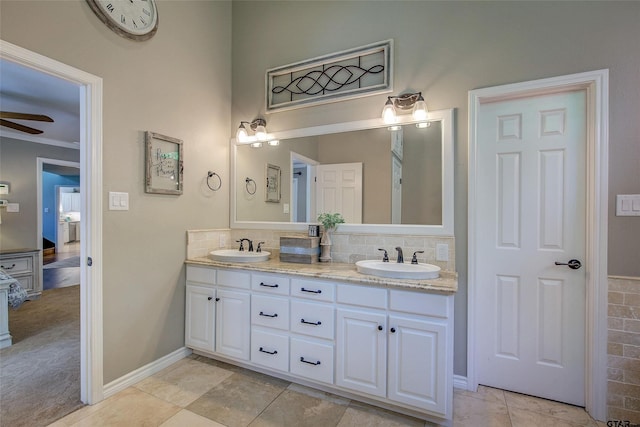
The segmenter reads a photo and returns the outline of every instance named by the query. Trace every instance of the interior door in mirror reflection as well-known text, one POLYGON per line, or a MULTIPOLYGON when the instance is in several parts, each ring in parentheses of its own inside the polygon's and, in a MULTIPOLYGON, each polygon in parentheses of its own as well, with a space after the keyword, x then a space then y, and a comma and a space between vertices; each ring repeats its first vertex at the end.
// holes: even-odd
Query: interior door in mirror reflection
POLYGON ((280 167, 272 164, 266 164, 265 180, 266 184, 265 201, 279 203, 281 198, 281 171, 280 167))
POLYGON ((341 213, 346 223, 355 224, 362 224, 362 163, 344 163, 342 164, 326 164, 317 166, 317 209, 318 213, 332 212, 333 213, 341 213))

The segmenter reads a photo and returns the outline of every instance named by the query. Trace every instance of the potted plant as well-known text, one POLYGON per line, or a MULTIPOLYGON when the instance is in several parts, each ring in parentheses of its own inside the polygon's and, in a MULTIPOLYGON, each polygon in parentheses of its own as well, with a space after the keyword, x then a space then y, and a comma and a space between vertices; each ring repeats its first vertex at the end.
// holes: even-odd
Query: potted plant
POLYGON ((330 233, 337 228, 338 225, 345 222, 344 218, 342 217, 340 213, 323 213, 318 216, 318 221, 322 224, 323 228, 322 236, 320 242, 321 247, 321 251, 320 262, 326 262, 331 261, 330 250, 331 242, 330 233))

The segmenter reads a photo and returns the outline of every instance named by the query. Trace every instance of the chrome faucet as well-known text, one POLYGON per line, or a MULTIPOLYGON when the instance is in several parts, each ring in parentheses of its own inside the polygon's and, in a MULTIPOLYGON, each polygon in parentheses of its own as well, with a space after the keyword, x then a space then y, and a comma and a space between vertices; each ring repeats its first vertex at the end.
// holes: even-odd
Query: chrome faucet
POLYGON ((402 248, 398 246, 398 247, 394 248, 398 251, 397 263, 404 263, 403 254, 402 248))

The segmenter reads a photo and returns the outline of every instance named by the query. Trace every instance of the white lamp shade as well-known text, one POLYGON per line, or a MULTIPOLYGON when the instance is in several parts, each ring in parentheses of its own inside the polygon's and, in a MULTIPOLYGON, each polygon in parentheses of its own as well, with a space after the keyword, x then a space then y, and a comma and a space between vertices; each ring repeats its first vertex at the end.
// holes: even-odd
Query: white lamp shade
POLYGON ((395 109, 392 103, 391 102, 387 102, 383 108, 382 117, 385 124, 394 124, 396 121, 396 114, 395 109))
POLYGON ((260 125, 256 127, 255 135, 257 139, 261 141, 265 141, 267 138, 267 134, 265 126, 260 125))
POLYGON ((426 120, 428 115, 427 106, 426 108, 426 103, 424 99, 420 99, 414 104, 413 111, 412 115, 415 120, 426 120))
POLYGON ((248 134, 246 129, 242 124, 238 129, 236 135, 236 140, 239 142, 246 142, 248 139, 248 134))

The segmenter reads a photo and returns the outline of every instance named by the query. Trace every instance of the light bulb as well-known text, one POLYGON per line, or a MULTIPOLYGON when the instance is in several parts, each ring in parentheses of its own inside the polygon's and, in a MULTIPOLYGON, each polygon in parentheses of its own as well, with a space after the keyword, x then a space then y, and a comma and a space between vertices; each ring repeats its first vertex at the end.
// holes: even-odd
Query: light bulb
POLYGON ((239 142, 246 142, 248 139, 248 134, 244 124, 241 123, 237 131, 236 136, 236 140, 239 142))
POLYGON ((394 124, 396 121, 396 114, 395 109, 393 105, 393 103, 389 97, 383 108, 382 117, 385 124, 394 124))
POLYGON ((260 141, 265 141, 267 138, 267 134, 265 126, 260 125, 256 127, 255 134, 256 138, 260 141))
POLYGON ((427 113, 428 115, 426 103, 423 98, 422 95, 419 95, 418 99, 414 105, 412 114, 414 119, 422 121, 427 119, 427 113))

